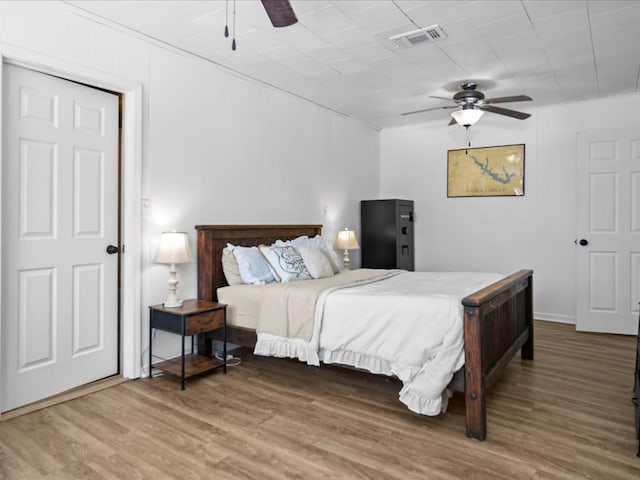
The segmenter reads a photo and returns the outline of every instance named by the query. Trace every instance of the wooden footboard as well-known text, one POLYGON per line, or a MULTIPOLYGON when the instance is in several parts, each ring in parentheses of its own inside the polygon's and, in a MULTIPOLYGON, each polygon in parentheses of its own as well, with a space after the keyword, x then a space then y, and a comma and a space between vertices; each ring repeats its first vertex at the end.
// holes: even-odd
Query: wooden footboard
POLYGON ((486 396, 488 390, 507 364, 520 348, 523 359, 533 359, 533 283, 531 270, 522 270, 463 299, 464 313, 466 430, 467 436, 481 440, 485 439, 487 429, 486 396))

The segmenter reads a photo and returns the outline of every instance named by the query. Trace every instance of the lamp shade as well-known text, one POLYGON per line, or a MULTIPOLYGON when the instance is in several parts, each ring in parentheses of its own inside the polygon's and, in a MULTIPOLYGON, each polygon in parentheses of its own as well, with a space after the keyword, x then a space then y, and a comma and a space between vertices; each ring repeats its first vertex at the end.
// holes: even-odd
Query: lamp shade
POLYGON ((190 262, 192 259, 191 250, 189 245, 187 233, 173 231, 171 232, 164 232, 161 234, 159 246, 153 261, 154 263, 173 264, 177 264, 190 262))
POLYGON ((463 109, 452 112, 451 115, 459 125, 466 126, 471 126, 477 123, 484 114, 484 111, 476 109, 470 108, 463 108, 463 109))
POLYGON ((360 247, 357 241, 355 233, 353 230, 349 230, 346 228, 339 232, 337 238, 335 247, 338 249, 345 250, 359 249, 360 247))

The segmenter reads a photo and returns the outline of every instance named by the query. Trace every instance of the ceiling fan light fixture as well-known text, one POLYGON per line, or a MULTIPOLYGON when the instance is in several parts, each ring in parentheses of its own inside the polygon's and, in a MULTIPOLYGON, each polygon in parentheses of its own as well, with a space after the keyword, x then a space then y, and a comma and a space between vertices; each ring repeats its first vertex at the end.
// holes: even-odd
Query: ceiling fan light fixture
POLYGON ((463 109, 452 112, 451 115, 458 124, 463 126, 468 127, 475 125, 485 113, 484 111, 478 109, 468 108, 463 108, 463 109))

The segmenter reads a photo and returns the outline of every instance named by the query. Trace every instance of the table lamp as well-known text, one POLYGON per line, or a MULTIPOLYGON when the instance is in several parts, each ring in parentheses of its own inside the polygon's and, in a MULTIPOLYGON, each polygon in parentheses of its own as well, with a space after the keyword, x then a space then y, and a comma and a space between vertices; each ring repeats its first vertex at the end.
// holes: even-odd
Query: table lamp
POLYGON ((169 295, 163 303, 164 307, 179 307, 183 305, 183 300, 178 298, 176 295, 178 280, 176 276, 176 264, 187 263, 191 261, 192 257, 188 239, 187 233, 183 232, 176 232, 175 230, 170 232, 162 232, 159 245, 154 259, 154 263, 170 264, 168 284, 169 295))
POLYGON ((344 250, 343 259, 344 268, 348 270, 350 265, 349 250, 354 249, 359 249, 360 247, 357 241, 356 236, 354 231, 347 228, 339 232, 337 237, 336 244, 336 248, 344 250))

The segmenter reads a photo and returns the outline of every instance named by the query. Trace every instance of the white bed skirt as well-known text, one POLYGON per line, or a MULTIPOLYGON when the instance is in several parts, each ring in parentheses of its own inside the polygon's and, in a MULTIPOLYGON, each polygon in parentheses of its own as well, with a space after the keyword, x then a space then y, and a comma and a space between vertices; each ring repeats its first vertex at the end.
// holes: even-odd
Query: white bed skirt
POLYGON ((454 374, 464 363, 463 308, 461 304, 462 298, 504 277, 500 274, 452 272, 407 272, 380 281, 353 287, 340 288, 320 297, 318 301, 312 339, 308 342, 298 338, 287 338, 259 332, 255 351, 256 355, 296 358, 311 365, 319 366, 320 362, 348 365, 375 373, 398 377, 404 384, 398 397, 412 411, 426 415, 437 415, 445 410, 448 396, 446 389, 454 374))

